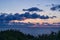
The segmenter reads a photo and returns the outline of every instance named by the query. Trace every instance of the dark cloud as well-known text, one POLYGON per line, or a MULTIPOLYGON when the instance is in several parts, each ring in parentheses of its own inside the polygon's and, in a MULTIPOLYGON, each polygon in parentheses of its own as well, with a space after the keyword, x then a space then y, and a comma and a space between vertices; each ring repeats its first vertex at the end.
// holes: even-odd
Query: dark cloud
POLYGON ((58 17, 55 16, 50 17, 51 19, 56 18, 58 17))
POLYGON ((49 19, 49 16, 46 16, 42 15, 42 16, 35 13, 31 14, 29 12, 25 12, 25 13, 20 15, 21 17, 30 18, 34 19, 38 18, 43 19, 49 19))
POLYGON ((52 12, 53 11, 57 10, 60 11, 60 5, 53 5, 55 6, 51 7, 52 12))
POLYGON ((28 18, 34 19, 38 18, 43 19, 55 18, 57 16, 49 17, 47 14, 46 16, 42 15, 42 16, 35 13, 31 14, 28 12, 23 13, 25 14, 21 14, 17 13, 13 15, 14 14, 3 14, 3 12, 0 16, 0 22, 6 22, 7 21, 8 22, 12 20, 23 20, 27 18, 30 19, 28 18))
POLYGON ((43 10, 36 7, 34 7, 27 9, 23 9, 23 11, 27 11, 31 12, 38 11, 40 12, 43 11, 43 10))

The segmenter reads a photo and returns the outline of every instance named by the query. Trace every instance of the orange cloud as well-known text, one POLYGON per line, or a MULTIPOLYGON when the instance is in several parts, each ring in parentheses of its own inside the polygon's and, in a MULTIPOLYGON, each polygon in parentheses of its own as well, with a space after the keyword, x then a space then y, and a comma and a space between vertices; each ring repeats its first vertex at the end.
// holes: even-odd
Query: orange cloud
POLYGON ((34 24, 39 23, 40 24, 44 23, 48 23, 51 24, 60 22, 60 19, 57 18, 53 19, 42 19, 36 18, 38 19, 31 19, 19 20, 13 20, 9 22, 18 22, 29 23, 29 22, 34 24))

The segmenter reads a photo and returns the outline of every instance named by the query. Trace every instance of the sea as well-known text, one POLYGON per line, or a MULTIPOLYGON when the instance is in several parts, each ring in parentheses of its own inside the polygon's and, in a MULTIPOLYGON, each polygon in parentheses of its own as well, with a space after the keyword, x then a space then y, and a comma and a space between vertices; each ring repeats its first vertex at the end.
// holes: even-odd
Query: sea
POLYGON ((12 30, 10 29, 15 30, 17 30, 24 33, 25 34, 29 34, 35 36, 41 35, 44 34, 50 34, 52 32, 56 32, 56 34, 59 30, 60 32, 60 27, 16 27, 18 26, 14 27, 10 27, 0 26, 0 31, 12 30))

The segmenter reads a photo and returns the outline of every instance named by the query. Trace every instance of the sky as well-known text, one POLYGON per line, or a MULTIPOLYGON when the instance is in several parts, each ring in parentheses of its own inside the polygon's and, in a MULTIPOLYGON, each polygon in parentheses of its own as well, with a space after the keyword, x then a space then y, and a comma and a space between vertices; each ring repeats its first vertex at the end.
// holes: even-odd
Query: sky
MULTIPOLYGON (((53 16, 57 16, 57 18, 53 19, 50 20, 54 20, 58 20, 59 23, 60 21, 60 11, 53 11, 49 9, 54 6, 52 6, 53 3, 55 7, 55 5, 60 5, 60 0, 0 0, 0 13, 14 13, 12 14, 16 13, 20 13, 21 14, 25 12, 21 10, 23 9, 27 9, 33 7, 37 7, 43 10, 43 12, 39 12, 36 14, 44 15, 53 16)), ((54 21, 56 22, 58 22, 56 21, 54 21)), ((30 20, 30 19, 29 18, 29 20, 30 20)), ((26 21, 25 20, 25 22, 26 22, 26 21)))

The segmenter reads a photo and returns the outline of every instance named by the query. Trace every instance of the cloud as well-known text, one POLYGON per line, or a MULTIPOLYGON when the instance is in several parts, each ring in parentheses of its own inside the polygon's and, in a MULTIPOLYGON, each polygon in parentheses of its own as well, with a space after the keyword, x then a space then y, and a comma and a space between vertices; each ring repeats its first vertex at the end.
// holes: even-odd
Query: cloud
POLYGON ((12 20, 18 20, 31 19, 37 19, 35 18, 44 19, 55 18, 57 16, 49 17, 48 15, 44 16, 45 15, 39 15, 35 13, 31 14, 28 12, 23 13, 25 14, 21 14, 17 13, 13 15, 14 14, 3 14, 3 12, 0 16, 0 22, 4 22, 7 21, 8 22, 12 20))
POLYGON ((42 16, 35 13, 31 14, 29 12, 25 12, 25 14, 21 14, 22 17, 30 18, 34 19, 38 18, 43 19, 49 19, 49 16, 46 16, 42 15, 42 16))
POLYGON ((55 16, 50 17, 51 19, 56 18, 58 17, 55 16))
POLYGON ((52 11, 56 11, 56 10, 60 11, 60 5, 55 5, 52 7, 51 8, 52 11))
POLYGON ((38 11, 40 12, 43 11, 43 10, 36 7, 30 7, 32 8, 24 9, 23 10, 23 11, 27 11, 31 12, 38 11))

